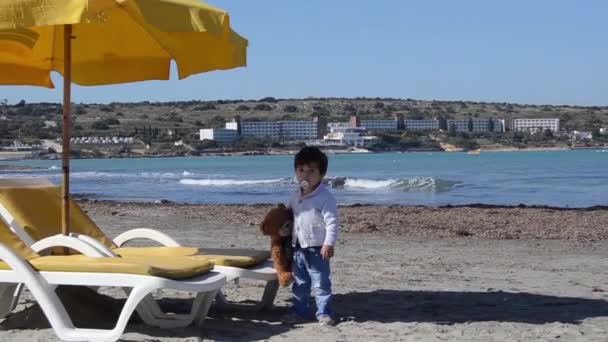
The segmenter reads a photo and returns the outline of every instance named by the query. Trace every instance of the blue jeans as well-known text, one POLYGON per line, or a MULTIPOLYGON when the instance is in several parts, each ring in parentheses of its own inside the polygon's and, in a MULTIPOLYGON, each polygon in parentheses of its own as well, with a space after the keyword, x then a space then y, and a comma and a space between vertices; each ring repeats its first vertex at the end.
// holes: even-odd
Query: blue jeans
POLYGON ((330 276, 330 265, 329 261, 322 258, 320 252, 322 247, 312 247, 304 248, 296 247, 294 250, 294 258, 292 268, 294 282, 292 287, 293 297, 293 305, 292 310, 299 315, 306 318, 312 318, 309 304, 311 285, 315 290, 315 296, 317 309, 316 316, 325 315, 333 316, 331 308, 332 296, 330 276))

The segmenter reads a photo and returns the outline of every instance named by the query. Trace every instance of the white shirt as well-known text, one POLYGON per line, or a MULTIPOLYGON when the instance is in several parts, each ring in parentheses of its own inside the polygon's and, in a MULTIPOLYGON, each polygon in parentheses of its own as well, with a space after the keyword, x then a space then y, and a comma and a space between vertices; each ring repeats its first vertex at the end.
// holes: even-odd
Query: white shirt
POLYGON ((336 200, 321 182, 314 191, 303 197, 300 189, 294 192, 285 205, 293 210, 294 218, 294 230, 291 244, 295 247, 297 240, 302 248, 313 247, 319 247, 323 245, 327 245, 334 246, 336 242, 339 228, 339 218, 336 200))

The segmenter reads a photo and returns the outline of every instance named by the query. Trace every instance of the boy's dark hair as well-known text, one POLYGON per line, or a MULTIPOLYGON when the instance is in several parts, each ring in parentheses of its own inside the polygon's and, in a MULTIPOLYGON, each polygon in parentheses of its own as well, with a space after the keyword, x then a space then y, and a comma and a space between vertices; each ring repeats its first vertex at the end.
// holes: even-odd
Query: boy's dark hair
POLYGON ((327 171, 328 165, 328 158, 318 147, 308 146, 303 148, 295 155, 294 162, 294 169, 301 165, 310 164, 314 162, 318 165, 321 175, 325 175, 327 171))

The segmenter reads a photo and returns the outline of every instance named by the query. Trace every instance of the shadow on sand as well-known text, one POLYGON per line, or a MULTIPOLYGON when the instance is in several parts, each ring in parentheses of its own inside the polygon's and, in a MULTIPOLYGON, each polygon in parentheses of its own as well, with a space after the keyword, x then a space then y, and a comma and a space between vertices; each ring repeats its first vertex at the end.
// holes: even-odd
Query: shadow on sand
MULTIPOLYGON (((608 317, 608 301, 600 299, 592 299, 565 297, 525 293, 497 292, 467 292, 376 290, 369 292, 354 292, 334 295, 334 305, 337 315, 338 324, 348 321, 361 322, 371 321, 380 323, 409 322, 422 322, 451 325, 460 323, 493 321, 535 324, 543 324, 555 322, 577 324, 586 318, 601 317, 608 317)), ((155 337, 175 337, 190 338, 201 337, 224 340, 249 340, 267 339, 287 332, 291 327, 280 324, 280 317, 287 312, 287 307, 276 307, 270 310, 258 312, 236 311, 223 312, 212 310, 209 317, 202 328, 192 327, 165 330, 146 326, 135 316, 125 332, 136 332, 155 337)), ((115 314, 121 309, 123 300, 108 298, 104 305, 87 306, 86 310, 77 311, 72 317, 76 326, 92 328, 111 328, 116 318, 115 314)), ((0 329, 34 329, 49 328, 48 323, 36 303, 11 315, 0 324, 0 329)), ((189 307, 191 300, 165 298, 161 300, 161 306, 170 311, 180 312, 189 307)))
MULTIPOLYGON (((210 315, 205 321, 202 327, 190 326, 185 328, 171 329, 162 329, 144 325, 137 314, 133 314, 124 333, 138 333, 152 337, 162 338, 167 337, 189 339, 203 337, 208 339, 237 341, 262 340, 284 333, 292 328, 280 323, 280 317, 287 312, 286 308, 277 307, 271 310, 259 312, 241 312, 237 315, 232 312, 221 312, 214 310, 210 311, 210 315)), ((59 286, 56 291, 76 327, 92 329, 113 329, 126 300, 114 298, 83 287, 59 286)), ((22 298, 19 304, 26 305, 24 309, 16 311, 0 321, 0 330, 30 330, 49 329, 50 325, 39 305, 34 301, 22 298)), ((166 312, 185 313, 192 307, 192 299, 163 298, 159 302, 161 306, 166 312)), ((146 338, 147 342, 155 339, 146 338)), ((128 341, 126 338, 120 341, 128 341)))
POLYGON ((375 321, 383 323, 402 322, 428 322, 442 324, 453 324, 469 322, 483 322, 490 321, 541 324, 556 322, 576 324, 587 318, 608 316, 608 301, 599 299, 591 299, 564 297, 526 293, 499 292, 462 292, 383 290, 367 292, 354 292, 334 295, 334 305, 344 320, 365 321, 375 321))

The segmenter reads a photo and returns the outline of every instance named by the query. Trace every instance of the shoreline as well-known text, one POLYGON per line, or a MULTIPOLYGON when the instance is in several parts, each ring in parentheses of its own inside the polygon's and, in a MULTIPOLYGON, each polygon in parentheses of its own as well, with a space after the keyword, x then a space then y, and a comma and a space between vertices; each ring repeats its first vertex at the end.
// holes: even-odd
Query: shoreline
MULTIPOLYGON (((400 150, 396 150, 376 151, 363 148, 351 149, 344 149, 322 148, 323 151, 329 154, 373 154, 396 153, 400 154, 407 153, 452 153, 489 152, 543 152, 566 151, 581 151, 608 150, 608 146, 574 147, 562 146, 554 147, 528 147, 524 148, 514 147, 509 147, 481 148, 477 150, 468 150, 459 148, 454 150, 435 148, 419 148, 400 150)), ((73 160, 80 159, 139 159, 174 158, 205 157, 230 157, 253 156, 287 156, 296 154, 298 150, 287 150, 265 149, 263 150, 258 150, 215 152, 204 151, 185 153, 175 153, 171 152, 154 154, 134 153, 133 152, 101 155, 95 155, 73 156, 69 158, 73 160)), ((34 158, 27 157, 21 158, 10 158, 4 159, 0 158, 0 162, 5 162, 31 160, 61 160, 61 153, 53 153, 34 158)))
MULTIPOLYGON (((195 154, 187 154, 165 153, 151 155, 143 154, 120 154, 101 156, 92 156, 70 157, 71 160, 110 159, 146 159, 171 158, 221 157, 265 156, 290 156, 295 154, 298 150, 288 150, 284 151, 270 150, 250 150, 252 151, 230 152, 202 152, 195 154)), ((519 148, 515 147, 493 148, 483 148, 473 151, 478 151, 481 153, 516 152, 547 152, 593 150, 601 151, 608 150, 608 146, 600 146, 596 147, 574 147, 539 147, 519 148)), ((387 151, 375 151, 371 150, 359 151, 353 151, 329 149, 324 149, 325 152, 331 155, 342 154, 362 155, 369 154, 383 154, 394 153, 398 154, 415 153, 467 153, 472 152, 467 150, 457 150, 451 151, 440 149, 418 149, 387 151)), ((61 154, 54 154, 35 158, 0 159, 0 162, 31 161, 50 160, 61 160, 61 154)), ((5 171, 3 170, 0 165, 0 171, 5 171)))
MULTIPOLYGON (((585 211, 608 210, 608 204, 604 205, 596 205, 584 207, 563 207, 546 205, 528 204, 492 204, 480 203, 456 204, 435 205, 393 204, 354 203, 352 204, 338 204, 338 208, 359 208, 363 207, 376 208, 408 208, 441 209, 473 208, 486 209, 544 209, 562 211, 585 211)), ((270 207, 276 205, 276 203, 201 203, 175 202, 164 199, 153 201, 124 201, 108 199, 101 199, 89 198, 84 195, 73 194, 70 196, 78 202, 87 203, 88 202, 105 205, 114 205, 129 204, 147 206, 161 206, 165 205, 176 206, 225 207, 239 207, 243 206, 258 207, 270 207)))
MULTIPOLYGON (((570 151, 577 150, 570 147, 533 147, 521 149, 516 147, 505 147, 501 148, 487 149, 482 148, 479 150, 483 153, 484 152, 528 152, 549 151, 570 151)), ((602 149, 602 147, 598 147, 597 149, 602 149)))

